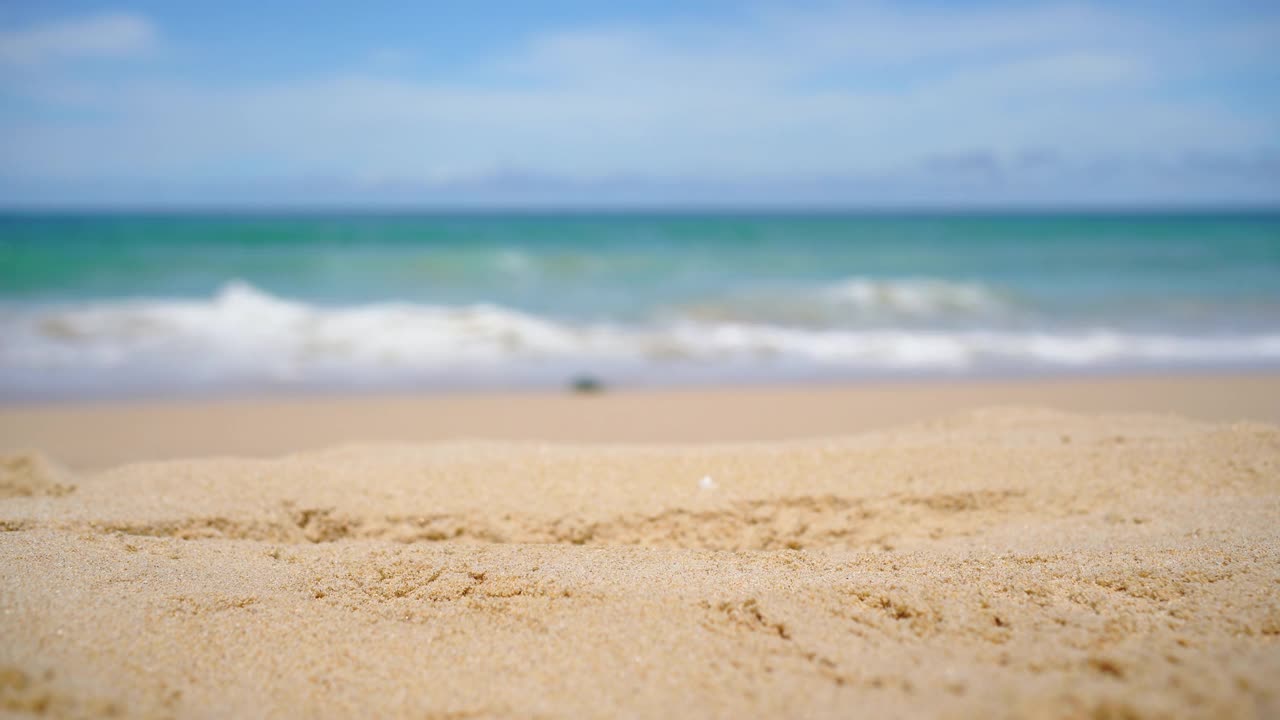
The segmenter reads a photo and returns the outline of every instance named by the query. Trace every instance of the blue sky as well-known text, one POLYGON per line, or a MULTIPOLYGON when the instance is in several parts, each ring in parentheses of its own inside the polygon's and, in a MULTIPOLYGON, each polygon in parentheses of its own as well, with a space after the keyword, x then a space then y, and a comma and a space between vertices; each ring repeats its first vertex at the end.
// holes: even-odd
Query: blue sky
POLYGON ((0 204, 11 206, 369 205, 514 206, 723 205, 944 206, 1280 204, 1280 4, 1257 2, 1150 3, 874 2, 785 3, 683 2, 613 3, 563 1, 539 3, 138 3, 106 6, 87 2, 0 3, 0 204))

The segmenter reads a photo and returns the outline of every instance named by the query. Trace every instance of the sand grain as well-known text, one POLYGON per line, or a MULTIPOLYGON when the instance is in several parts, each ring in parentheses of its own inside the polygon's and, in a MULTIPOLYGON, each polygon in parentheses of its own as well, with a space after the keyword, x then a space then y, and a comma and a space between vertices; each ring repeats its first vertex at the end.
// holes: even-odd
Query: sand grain
POLYGON ((836 440, 704 446, 578 446, 498 443, 356 446, 273 459, 212 459, 139 464, 59 480, 75 492, 39 492, 41 472, 5 462, 5 486, 32 488, 0 498, 0 708, 17 714, 164 716, 644 717, 693 716, 1275 717, 1280 706, 1280 431, 1264 424, 1208 425, 1165 416, 1086 416, 1003 408, 836 440))

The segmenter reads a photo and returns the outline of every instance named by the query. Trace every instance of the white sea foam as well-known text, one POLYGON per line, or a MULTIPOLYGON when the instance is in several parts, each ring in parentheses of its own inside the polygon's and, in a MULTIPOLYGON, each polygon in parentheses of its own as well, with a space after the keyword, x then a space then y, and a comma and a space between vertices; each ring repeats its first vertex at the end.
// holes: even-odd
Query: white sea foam
MULTIPOLYGON (((0 312, 0 393, 14 395, 34 382, 53 389, 67 383, 111 383, 128 374, 164 388, 228 381, 281 384, 405 377, 447 379, 457 375, 497 378, 526 376, 531 368, 662 373, 683 367, 755 368, 766 375, 774 368, 813 368, 830 372, 922 371, 953 372, 995 367, 1082 369, 1130 364, 1251 364, 1280 362, 1280 332, 1229 336, 1124 333, 1103 328, 1065 331, 878 329, 816 329, 763 323, 692 320, 633 325, 569 323, 493 305, 444 306, 391 303, 330 307, 281 299, 243 283, 232 283, 208 300, 145 300, 98 302, 75 306, 10 308, 0 312)), ((923 309, 939 302, 982 304, 990 301, 981 290, 925 288, 921 298, 900 288, 871 292, 899 306, 923 309)), ((849 295, 859 303, 866 294, 855 285, 849 295)))
POLYGON ((854 277, 824 289, 821 297, 831 302, 848 305, 867 313, 927 317, 943 314, 968 313, 987 313, 1007 309, 1006 299, 999 293, 980 283, 958 282, 927 278, 911 278, 887 280, 861 277, 854 277))
POLYGON ((676 314, 698 321, 758 323, 817 328, 847 328, 889 323, 968 322, 985 319, 994 321, 1013 317, 1020 309, 1010 294, 977 282, 960 282, 926 278, 879 279, 864 277, 852 277, 833 284, 816 288, 774 288, 734 293, 708 301, 699 301, 676 309, 676 314))

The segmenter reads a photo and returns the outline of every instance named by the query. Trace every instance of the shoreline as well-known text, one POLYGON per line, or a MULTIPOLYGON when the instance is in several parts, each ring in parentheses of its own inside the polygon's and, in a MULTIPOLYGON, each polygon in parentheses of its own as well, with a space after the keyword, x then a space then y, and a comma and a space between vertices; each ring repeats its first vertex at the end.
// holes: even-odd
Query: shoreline
POLYGON ((1039 407, 1078 413, 1167 413, 1210 422, 1259 421, 1280 425, 1280 372, 1233 374, 1207 372, 1168 375, 1072 376, 970 380, 935 378, 871 382, 623 389, 585 395, 565 391, 512 390, 422 394, 388 393, 45 403, 0 406, 0 450, 38 451, 76 470, 93 470, 139 461, 215 456, 271 456, 339 445, 382 442, 429 443, 468 439, 525 442, 634 444, 691 444, 767 442, 848 435, 908 424, 989 406, 1039 407))

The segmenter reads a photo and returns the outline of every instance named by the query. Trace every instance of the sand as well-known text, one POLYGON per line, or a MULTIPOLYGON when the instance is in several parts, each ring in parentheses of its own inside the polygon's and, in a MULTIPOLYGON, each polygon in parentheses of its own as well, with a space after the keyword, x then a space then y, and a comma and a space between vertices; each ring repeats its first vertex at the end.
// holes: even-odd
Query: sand
POLYGON ((968 381, 941 380, 868 384, 620 391, 582 397, 564 392, 506 392, 459 394, 230 399, 0 407, 0 451, 38 449, 76 470, 95 470, 130 462, 215 455, 268 456, 363 442, 431 443, 464 440, 505 440, 568 443, 655 443, 692 445, 725 442, 767 442, 854 434, 990 406, 1047 407, 1084 413, 1171 413, 1208 421, 1229 422, 1246 419, 1280 424, 1280 374, 1191 375, 968 381))
MULTIPOLYGON (((959 410, 920 402, 923 419, 892 427, 791 440, 575 444, 504 440, 358 444, 277 456, 153 461, 91 470, 99 437, 61 438, 61 448, 82 451, 70 468, 54 453, 8 451, 0 473, 0 709, 56 716, 259 717, 1267 717, 1280 716, 1280 427, 1256 421, 1192 420, 1165 414, 1099 414, 1013 407, 959 410)), ((110 417, 111 408, 12 409, 6 423, 56 412, 110 417)), ((270 411, 238 418, 272 438, 270 411)), ((1255 393, 1237 404, 1246 419, 1260 405, 1255 393)), ((117 420, 164 408, 117 408, 117 420)), ((814 395, 814 414, 838 416, 814 395)), ((683 395, 691 406, 714 394, 683 395)))

